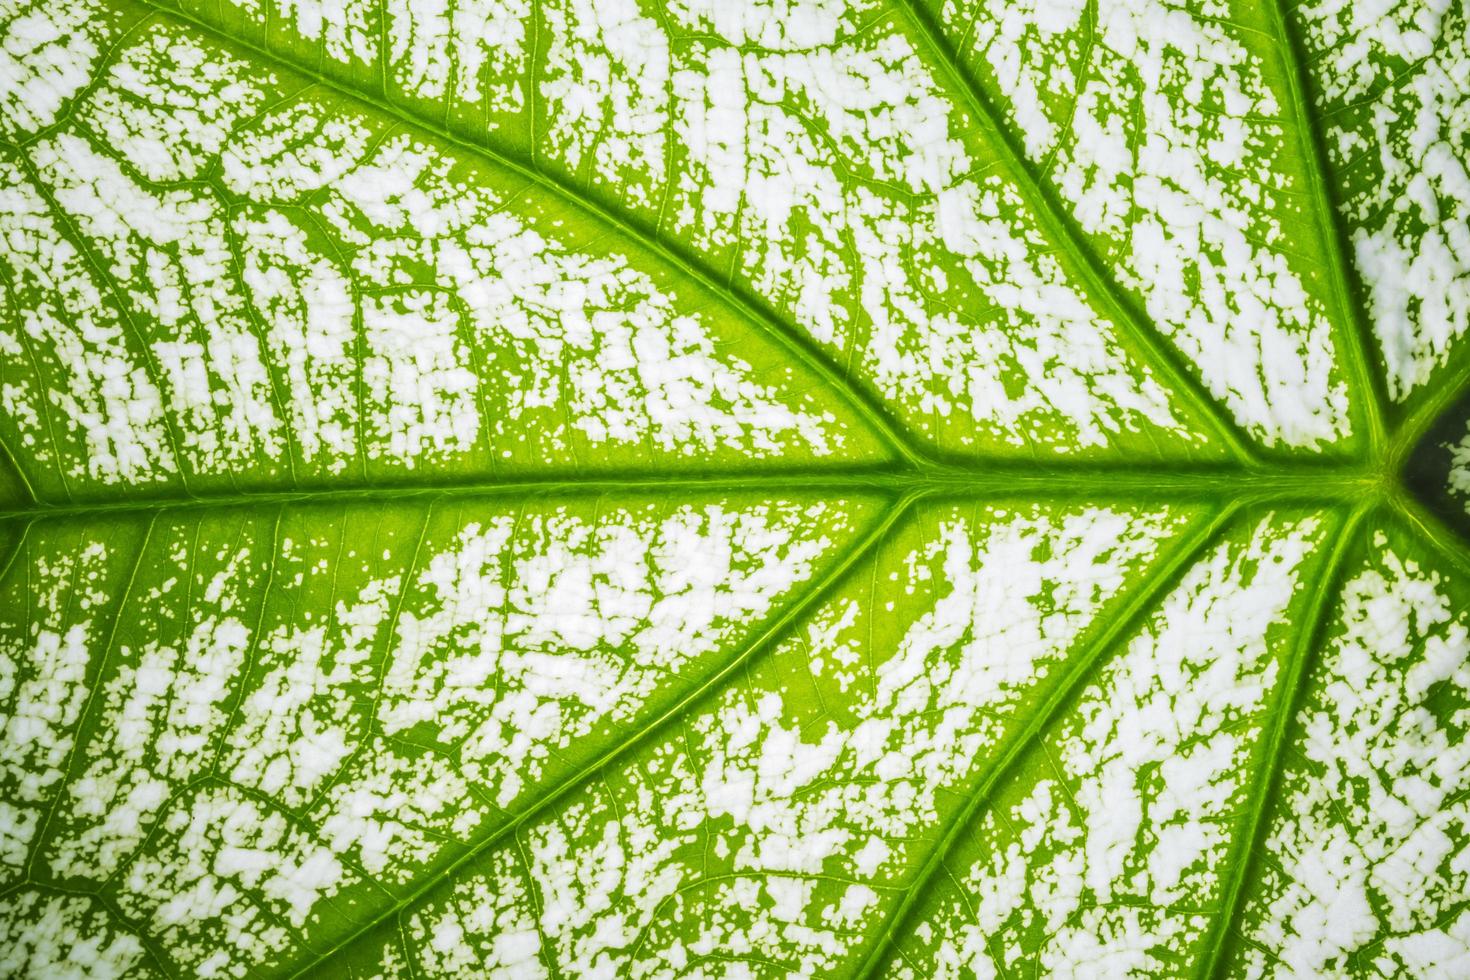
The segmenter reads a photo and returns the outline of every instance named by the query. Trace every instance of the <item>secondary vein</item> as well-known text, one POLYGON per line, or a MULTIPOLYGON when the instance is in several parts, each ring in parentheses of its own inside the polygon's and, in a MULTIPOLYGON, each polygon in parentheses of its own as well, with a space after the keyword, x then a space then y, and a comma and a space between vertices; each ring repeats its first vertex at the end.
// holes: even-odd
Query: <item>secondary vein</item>
POLYGON ((1247 813, 1226 865, 1224 886, 1221 893, 1221 907, 1199 962, 1199 978, 1223 977, 1228 964, 1223 956, 1227 941, 1243 909, 1244 885, 1258 861, 1258 852, 1268 824, 1265 818, 1270 801, 1278 792, 1287 732, 1298 710, 1307 674, 1321 645, 1327 612, 1336 594, 1341 566, 1369 507, 1357 507, 1338 532, 1301 623, 1297 643, 1284 670, 1275 707, 1263 737, 1262 757, 1250 789, 1247 813))
POLYGON ((1353 277, 1344 246, 1347 237, 1329 180, 1322 135, 1306 93, 1305 64, 1300 41, 1289 22, 1281 0, 1268 0, 1266 6, 1285 65, 1289 113, 1293 115, 1301 149, 1307 163, 1306 177, 1313 218, 1327 254, 1327 270, 1334 301, 1348 328, 1338 334, 1347 344, 1343 351, 1355 386, 1359 391, 1367 422, 1370 452, 1381 453, 1386 441, 1386 379, 1372 367, 1371 353, 1373 346, 1362 305, 1355 300, 1351 285, 1353 277))

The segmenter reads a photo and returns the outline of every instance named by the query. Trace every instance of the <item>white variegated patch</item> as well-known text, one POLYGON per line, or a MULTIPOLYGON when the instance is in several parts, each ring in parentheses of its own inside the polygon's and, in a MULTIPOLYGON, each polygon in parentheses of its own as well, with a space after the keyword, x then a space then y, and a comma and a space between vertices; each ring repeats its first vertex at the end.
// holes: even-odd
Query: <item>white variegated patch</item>
POLYGON ((63 784, 67 763, 75 743, 75 729, 89 696, 88 678, 95 670, 93 651, 106 638, 105 623, 99 623, 93 613, 110 602, 110 591, 122 585, 110 566, 107 544, 90 539, 70 553, 49 553, 41 549, 29 556, 31 566, 26 584, 9 583, 4 608, 4 632, 0 644, 0 741, 6 750, 0 756, 0 879, 10 886, 24 877, 37 834, 45 820, 52 794, 63 784))
MULTIPOLYGON (((500 147, 588 193, 692 256, 704 275, 737 283, 848 365, 912 427, 949 449, 1053 454, 1119 449, 1195 453, 1208 441, 1194 412, 1169 392, 1123 327, 1099 311, 1075 264, 1028 213, 992 147, 977 139, 972 120, 905 21, 876 5, 812 2, 748 5, 677 3, 655 11, 630 0, 499 5, 389 5, 383 38, 366 29, 375 8, 355 0, 334 8, 288 6, 264 43, 288 61, 315 70, 301 52, 318 50, 333 74, 348 80, 387 65, 387 98, 422 122, 500 147)), ((264 7, 240 3, 189 8, 208 21, 229 12, 264 27, 264 7)))
POLYGON ((536 920, 547 961, 571 975, 657 976, 668 970, 699 973, 727 958, 736 964, 778 963, 795 974, 835 972, 864 950, 867 935, 893 903, 906 870, 1016 723, 1015 714, 1066 657, 1100 612, 1155 558, 1158 540, 1181 527, 1181 515, 1155 512, 1129 516, 1103 509, 1009 511, 987 508, 970 515, 956 508, 931 515, 912 534, 913 546, 880 559, 806 622, 768 667, 689 714, 678 732, 598 780, 551 817, 524 830, 521 848, 493 852, 483 868, 411 918, 408 933, 426 968, 468 971, 500 967, 501 928, 528 945, 527 916, 536 920), (534 882, 535 905, 513 913, 482 914, 471 896, 513 894, 534 882), (878 647, 876 629, 893 640, 878 647))
MULTIPOLYGON (((832 561, 832 553, 865 525, 870 504, 729 501, 676 506, 654 500, 640 506, 527 503, 519 507, 353 507, 333 512, 291 510, 272 520, 251 511, 155 519, 144 545, 113 551, 99 541, 72 542, 72 553, 50 554, 68 539, 47 536, 26 547, 8 593, 34 603, 0 633, 3 752, 0 857, 7 883, 42 872, 81 894, 99 888, 181 969, 206 976, 233 975, 299 957, 343 929, 332 902, 374 907, 504 822, 533 791, 573 776, 595 756, 596 741, 638 729, 677 695, 669 679, 707 676, 750 641, 756 628, 832 561)), ((25 943, 43 940, 15 922, 25 943)))
POLYGON ((1244 802, 1252 752, 1281 673, 1282 661, 1296 643, 1290 625, 1300 614, 1294 603, 1324 530, 1318 517, 1290 520, 1265 519, 1241 541, 1222 543, 1198 561, 1139 631, 1047 732, 975 824, 963 849, 972 863, 950 867, 952 888, 901 945, 903 976, 988 977, 1035 973, 1060 976, 1167 975, 1198 957, 1199 943, 1218 911, 1222 876, 1244 802))
POLYGON ((1470 169, 1465 151, 1470 135, 1470 91, 1463 80, 1470 71, 1470 20, 1463 6, 1441 0, 1406 0, 1365 4, 1336 0, 1318 0, 1296 8, 1314 64, 1327 122, 1324 140, 1343 187, 1343 210, 1392 396, 1401 400, 1426 383, 1470 325, 1470 169))
POLYGON ((144 949, 138 938, 119 926, 99 904, 85 897, 25 891, 9 895, 0 907, 0 973, 15 977, 80 976, 106 978, 159 976, 147 964, 144 949))
POLYGON ((1285 799, 1266 835, 1262 875, 1244 919, 1248 943, 1242 971, 1252 976, 1273 975, 1284 969, 1297 975, 1362 974, 1453 977, 1470 968, 1470 921, 1463 904, 1470 881, 1470 739, 1470 624, 1462 581, 1442 574, 1379 532, 1373 537, 1374 554, 1355 568, 1343 590, 1338 620, 1311 683, 1311 692, 1296 720, 1297 733, 1284 784, 1285 799))
POLYGON ((582 217, 569 239, 563 204, 509 171, 488 173, 474 159, 394 128, 389 118, 323 98, 179 27, 160 23, 135 27, 77 96, 69 114, 22 149, 0 151, 0 269, 7 273, 0 347, 6 378, 0 393, 23 448, 67 485, 142 483, 183 477, 196 487, 219 486, 242 472, 259 480, 365 479, 429 468, 439 473, 540 467, 609 468, 659 460, 839 457, 868 447, 862 424, 797 364, 771 371, 785 351, 641 248, 622 254, 582 217))
POLYGON ((1466 510, 1470 513, 1470 426, 1466 434, 1456 442, 1446 444, 1442 448, 1449 453, 1449 472, 1447 480, 1447 486, 1452 495, 1460 499, 1466 510))

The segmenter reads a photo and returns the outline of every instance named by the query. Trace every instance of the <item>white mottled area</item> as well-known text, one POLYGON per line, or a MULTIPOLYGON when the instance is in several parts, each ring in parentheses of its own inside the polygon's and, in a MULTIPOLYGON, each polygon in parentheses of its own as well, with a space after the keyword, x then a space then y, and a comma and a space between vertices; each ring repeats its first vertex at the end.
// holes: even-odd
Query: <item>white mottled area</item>
POLYGON ((512 894, 528 879, 536 884, 542 950, 564 975, 648 976, 713 968, 732 957, 738 966, 777 962, 795 973, 823 975, 842 969, 891 905, 903 871, 922 859, 926 842, 1009 729, 1016 705, 1070 653, 1075 639, 1181 524, 1178 515, 1089 509, 1051 513, 1030 510, 943 514, 912 550, 895 551, 870 574, 890 590, 862 591, 869 574, 810 618, 769 665, 689 715, 681 731, 612 771, 523 835, 524 851, 497 851, 448 895, 415 915, 409 933, 424 962, 477 963, 487 949, 524 955, 538 946, 524 919, 498 906, 486 909, 474 896, 512 894), (872 629, 884 629, 884 597, 908 589, 920 592, 895 648, 871 648, 872 629), (775 682, 810 671, 823 712, 775 682))
MULTIPOLYGON (((6 752, 0 764, 0 862, 12 882, 28 859, 74 888, 104 887, 131 922, 193 975, 232 976, 290 961, 321 942, 335 905, 413 886, 453 842, 471 843, 539 789, 570 776, 594 754, 600 737, 635 730, 667 703, 673 676, 684 691, 723 664, 860 523, 852 510, 828 503, 725 503, 569 509, 547 505, 440 519, 382 552, 360 553, 367 538, 344 530, 304 541, 224 521, 205 535, 190 521, 159 531, 139 563, 149 584, 130 596, 120 632, 99 636, 88 617, 101 546, 89 546, 70 559, 38 558, 30 574, 37 590, 28 645, 16 646, 20 627, 8 627, 0 654, 0 703, 6 752), (73 746, 91 670, 98 670, 86 739, 73 746), (40 819, 57 794, 44 849, 29 859, 40 819), (154 568, 178 569, 160 582, 154 568)), ((527 918, 519 893, 500 891, 499 905, 470 914, 511 926, 527 918)), ((525 940, 496 946, 505 963, 525 961, 525 940)))
POLYGON ((1345 186, 1344 203, 1358 270, 1367 288, 1372 324, 1386 362, 1389 393, 1401 401, 1429 379, 1435 367, 1448 361, 1452 345, 1470 326, 1470 176, 1466 148, 1470 135, 1470 21, 1463 5, 1443 0, 1411 0, 1365 3, 1348 0, 1318 0, 1298 8, 1331 119, 1325 135, 1329 154, 1345 186))
POLYGON ((76 134, 66 133, 39 144, 32 153, 42 181, 49 185, 62 210, 104 257, 108 281, 115 284, 111 298, 124 304, 124 319, 150 323, 149 358, 168 411, 180 432, 185 455, 197 470, 227 472, 263 455, 277 458, 287 449, 286 436, 275 410, 273 385, 245 301, 234 282, 233 259, 225 237, 226 210, 222 201, 189 189, 156 191, 133 180, 120 161, 76 134))
POLYGON ((1321 546, 1321 523, 1314 517, 1286 522, 1267 518, 1240 543, 1222 543, 1195 564, 1115 659, 1108 661, 978 820, 968 850, 982 855, 953 879, 965 898, 949 898, 915 930, 919 952, 905 975, 935 977, 1177 975, 1195 960, 1197 941, 1211 923, 1264 712, 1271 707, 1281 662, 1298 640, 1289 627, 1310 554, 1321 546))
POLYGON ((197 788, 181 786, 153 830, 148 849, 139 852, 116 878, 118 906, 190 974, 205 977, 245 977, 251 969, 262 969, 291 951, 321 899, 360 880, 328 845, 281 811, 235 787, 207 783, 197 788))
MULTIPOLYGON (((413 268, 441 269, 439 318, 452 311, 459 338, 472 338, 489 370, 504 372, 510 383, 498 396, 512 421, 527 412, 566 405, 571 428, 591 444, 650 442, 665 452, 686 454, 734 445, 753 455, 770 455, 793 441, 823 455, 830 451, 829 418, 787 407, 773 390, 748 378, 749 366, 716 351, 716 340, 693 314, 678 312, 672 298, 655 289, 648 276, 617 255, 572 252, 508 208, 500 196, 474 182, 474 173, 455 169, 455 161, 408 137, 391 137, 332 186, 321 216, 350 243, 361 244, 349 267, 360 282, 409 283, 413 268)), ((470 361, 465 342, 438 329, 414 329, 429 339, 405 348, 391 340, 392 326, 373 348, 383 365, 369 373, 369 401, 389 401, 403 386, 389 383, 394 371, 421 373, 426 389, 462 388, 462 374, 470 361)), ((442 396, 443 416, 423 427, 431 434, 476 417, 473 404, 453 412, 442 396)), ((494 442, 510 439, 503 420, 482 422, 496 427, 494 442)), ((570 433, 564 433, 551 446, 563 450, 570 433)), ((414 415, 413 406, 393 406, 414 415)))
MULTIPOLYGON (((674 227, 706 255, 730 253, 752 286, 814 337, 849 358, 913 426, 937 435, 958 430, 962 446, 980 442, 1066 453, 1108 444, 1121 433, 1149 430, 1180 437, 1184 430, 1163 387, 1118 344, 1118 325, 1101 316, 1023 204, 1013 184, 993 168, 993 154, 975 139, 975 124, 940 84, 910 37, 886 25, 858 30, 867 17, 827 4, 782 5, 782 17, 763 6, 695 3, 673 9, 680 26, 702 39, 672 54, 672 103, 664 107, 678 141, 679 168, 663 178, 672 185, 674 227)), ((564 152, 553 131, 546 137, 550 152, 564 152)))
POLYGON ((7 896, 0 904, 0 975, 8 977, 47 978, 86 978, 90 980, 115 980, 161 976, 145 960, 145 952, 137 937, 118 926, 103 908, 89 898, 24 890, 7 896))
MULTIPOLYGON (((420 939, 416 947, 418 971, 428 975, 457 980, 540 980, 551 976, 542 958, 542 943, 530 898, 529 882, 511 851, 496 850, 487 857, 483 871, 458 886, 441 902, 408 918, 408 930, 420 939)), ((384 967, 391 967, 390 958, 400 954, 393 948, 385 952, 384 967)))
POLYGON ((243 704, 227 763, 232 779, 312 811, 324 837, 355 856, 369 872, 405 881, 440 849, 442 832, 465 838, 496 812, 513 804, 595 731, 636 722, 667 681, 735 643, 812 571, 846 520, 831 507, 772 504, 746 509, 712 507, 606 514, 595 523, 554 513, 498 516, 463 527, 449 548, 427 555, 405 586, 396 579, 372 581, 353 604, 338 605, 336 634, 319 625, 277 631, 267 639, 266 674, 243 704), (430 755, 397 753, 391 740, 407 738, 435 749, 430 755), (365 740, 359 725, 366 706, 382 736, 365 740), (391 652, 385 665, 369 653, 389 629, 391 652), (376 704, 364 706, 360 693, 375 689, 376 704), (817 535, 802 529, 806 522, 823 527, 817 535))
POLYGON ((645 207, 659 203, 656 196, 669 178, 666 154, 670 138, 669 95, 673 77, 669 38, 664 27, 634 0, 575 0, 542 4, 548 29, 547 72, 535 82, 550 119, 541 143, 574 173, 586 166, 602 180, 619 187, 633 205, 645 207))
POLYGON ((384 463, 399 469, 561 464, 697 457, 827 456, 846 444, 833 395, 814 386, 804 369, 755 373, 749 361, 789 359, 781 347, 643 254, 624 256, 599 229, 542 216, 549 201, 508 172, 489 171, 335 102, 281 89, 278 80, 196 36, 155 22, 128 40, 67 121, 25 149, 0 190, 0 268, 11 267, 19 295, 6 298, 0 331, 1 399, 17 419, 24 445, 62 470, 107 483, 155 478, 174 469, 176 450, 188 474, 335 475, 384 463))
POLYGON ((1270 823, 1265 846, 1270 857, 1244 918, 1249 945, 1243 967, 1252 976, 1301 975, 1463 976, 1470 971, 1470 919, 1463 907, 1470 881, 1470 738, 1470 618, 1464 585, 1423 564, 1378 533, 1373 556, 1358 567, 1344 588, 1335 624, 1297 722, 1302 732, 1293 748, 1284 805, 1270 823))
POLYGON ((0 3, 0 135, 15 141, 56 123, 71 100, 90 83, 96 65, 118 32, 117 18, 104 3, 87 0, 69 0, 59 3, 42 3, 35 0, 5 0, 0 3))
POLYGON ((235 130, 262 107, 265 94, 253 75, 269 81, 270 76, 218 48, 166 30, 154 30, 143 34, 135 44, 127 46, 107 72, 106 82, 89 98, 85 114, 86 125, 117 156, 150 182, 175 182, 196 179, 217 157, 235 130))
POLYGON ((20 877, 54 792, 61 786, 76 737, 76 728, 89 693, 87 681, 95 647, 103 638, 93 622, 98 609, 110 600, 106 588, 118 584, 105 579, 108 550, 101 542, 90 542, 70 552, 59 550, 21 558, 30 562, 25 580, 8 583, 0 613, 0 883, 12 883, 20 877), (26 587, 20 596, 14 590, 26 587))
POLYGON ((115 306, 93 277, 84 255, 63 234, 62 225, 28 175, 6 151, 0 150, 0 269, 8 274, 8 288, 0 293, 0 404, 18 424, 21 448, 39 464, 55 466, 68 479, 140 484, 164 479, 178 468, 168 437, 161 394, 115 306))
POLYGON ((1467 425, 1467 432, 1458 442, 1445 444, 1442 449, 1449 453, 1450 466, 1447 481, 1448 488, 1452 494, 1460 499, 1464 508, 1470 514, 1470 425, 1467 425))
POLYGON ((74 114, 73 124, 30 149, 31 162, 66 220, 81 238, 78 248, 93 253, 105 302, 122 305, 122 318, 149 348, 142 364, 162 391, 189 463, 202 471, 224 471, 255 459, 256 453, 279 457, 288 447, 275 406, 272 379, 265 364, 246 300, 235 284, 234 257, 226 233, 226 202, 196 187, 169 186, 199 177, 240 121, 256 112, 267 95, 246 64, 198 42, 157 27, 146 31, 117 58, 98 87, 74 114))
POLYGON ((60 815, 65 831, 45 857, 56 874, 97 880, 109 877, 142 845, 154 819, 179 786, 210 773, 228 715, 228 707, 245 668, 252 629, 242 619, 242 596, 261 584, 245 549, 231 555, 207 578, 199 566, 205 559, 181 546, 170 550, 168 557, 188 572, 146 592, 142 600, 156 615, 188 589, 185 579, 197 578, 196 609, 184 609, 184 617, 194 619, 182 637, 155 636, 142 648, 123 647, 123 661, 100 688, 98 731, 84 746, 85 768, 67 782, 67 802, 60 815))
POLYGON ((369 298, 362 307, 362 331, 369 354, 362 365, 361 380, 373 403, 372 426, 382 437, 386 454, 412 467, 418 458, 472 449, 482 424, 475 399, 479 379, 469 365, 468 349, 459 339, 459 315, 446 294, 436 291, 403 290, 369 298))
POLYGON ((321 55, 336 62, 349 64, 374 65, 373 57, 381 31, 379 18, 382 7, 376 0, 278 0, 268 5, 260 0, 237 0, 242 13, 265 21, 268 14, 272 25, 318 46, 321 55))
MULTIPOLYGON (((368 311, 362 309, 363 330, 357 328, 358 307, 350 278, 331 258, 312 248, 306 229, 277 208, 263 207, 240 210, 232 224, 242 243, 242 281, 263 321, 269 325, 266 347, 273 367, 292 396, 287 404, 290 436, 306 460, 326 459, 329 472, 342 472, 357 453, 359 380, 373 370, 378 384, 400 382, 404 405, 400 411, 380 411, 376 421, 388 430, 390 451, 403 455, 411 444, 420 452, 425 443, 440 448, 460 444, 447 438, 458 433, 461 442, 472 438, 479 421, 471 398, 466 412, 446 424, 446 437, 424 439, 424 404, 444 405, 441 391, 388 369, 392 355, 375 354, 367 364, 359 360, 358 339, 368 329, 368 311)), ((463 390, 467 372, 461 369, 455 374, 456 388, 463 390)), ((454 407, 466 408, 465 398, 453 402, 454 407)), ((329 166, 328 179, 336 177, 329 166)))
POLYGON ((1269 445, 1318 446, 1348 433, 1348 401, 1329 319, 1346 315, 1324 303, 1320 248, 1305 201, 1306 176, 1291 171, 1298 136, 1281 91, 1272 90, 1266 72, 1276 70, 1277 49, 1261 31, 1239 26, 1229 4, 1215 0, 1190 7, 1160 6, 1147 0, 952 2, 942 5, 947 34, 1002 97, 1006 114, 1029 159, 1044 171, 1083 229, 1105 250, 1120 281, 1140 294, 1149 317, 1193 363, 1205 385, 1253 435, 1269 445))
MULTIPOLYGON (((950 447, 1065 453, 1097 449, 1142 434, 1176 449, 1199 441, 1163 386, 1119 338, 1120 327, 1096 312, 1076 273, 1024 209, 954 93, 943 88, 913 39, 873 6, 814 0, 776 4, 678 3, 656 10, 631 0, 552 0, 485 9, 478 3, 391 5, 382 52, 369 36, 346 52, 328 38, 352 34, 366 4, 351 2, 312 18, 286 16, 286 27, 354 74, 381 61, 390 66, 390 96, 427 123, 500 140, 683 245, 717 281, 730 277, 822 344, 897 407, 907 423, 950 447)), ((262 8, 237 0, 233 10, 260 24, 262 8)), ((281 45, 282 56, 302 64, 300 49, 281 45)))
POLYGON ((472 103, 490 115, 489 129, 496 113, 517 113, 525 107, 526 95, 522 80, 531 52, 528 42, 531 0, 391 0, 386 6, 389 69, 393 80, 405 93, 421 100, 472 103))

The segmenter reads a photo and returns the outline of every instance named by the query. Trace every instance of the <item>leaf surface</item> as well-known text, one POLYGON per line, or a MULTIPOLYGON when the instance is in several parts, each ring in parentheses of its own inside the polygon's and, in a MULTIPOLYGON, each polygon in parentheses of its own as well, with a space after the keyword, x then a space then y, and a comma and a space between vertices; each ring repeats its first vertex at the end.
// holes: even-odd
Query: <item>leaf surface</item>
POLYGON ((1465 12, 1459 4, 1072 3, 363 0, 0 0, 0 975, 472 977, 1195 975, 1458 975, 1470 962, 1466 914, 1467 463, 1465 12))

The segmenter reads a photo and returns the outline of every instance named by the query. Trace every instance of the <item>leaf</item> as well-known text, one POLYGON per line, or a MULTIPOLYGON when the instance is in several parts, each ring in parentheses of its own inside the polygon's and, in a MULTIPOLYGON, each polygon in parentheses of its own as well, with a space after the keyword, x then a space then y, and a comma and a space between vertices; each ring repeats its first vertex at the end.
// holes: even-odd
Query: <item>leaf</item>
POLYGON ((1470 662, 1467 478, 1467 15, 1455 4, 1056 2, 528 2, 3 0, 0 26, 0 976, 564 976, 1459 975, 1469 969, 1465 739, 1470 662))

